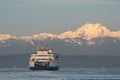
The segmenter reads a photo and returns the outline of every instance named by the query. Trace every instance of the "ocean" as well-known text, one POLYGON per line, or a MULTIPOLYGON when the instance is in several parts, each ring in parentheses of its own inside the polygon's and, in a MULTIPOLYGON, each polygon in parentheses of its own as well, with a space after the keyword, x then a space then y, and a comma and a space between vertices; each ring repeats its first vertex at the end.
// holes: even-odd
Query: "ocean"
POLYGON ((15 69, 0 69, 0 80, 120 80, 120 69, 73 69, 75 68, 68 69, 64 69, 64 68, 57 71, 52 71, 42 70, 36 71, 32 71, 28 69, 25 69, 21 68, 23 69, 17 68, 13 68, 15 69))

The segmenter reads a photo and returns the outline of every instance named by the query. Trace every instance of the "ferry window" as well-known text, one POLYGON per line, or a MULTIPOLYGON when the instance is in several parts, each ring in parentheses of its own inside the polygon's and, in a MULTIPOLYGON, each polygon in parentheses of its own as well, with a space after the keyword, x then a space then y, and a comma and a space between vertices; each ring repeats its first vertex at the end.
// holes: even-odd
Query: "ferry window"
POLYGON ((36 59, 39 60, 49 60, 46 58, 39 58, 41 59, 36 59))
POLYGON ((52 50, 48 50, 48 53, 51 54, 52 54, 52 50))

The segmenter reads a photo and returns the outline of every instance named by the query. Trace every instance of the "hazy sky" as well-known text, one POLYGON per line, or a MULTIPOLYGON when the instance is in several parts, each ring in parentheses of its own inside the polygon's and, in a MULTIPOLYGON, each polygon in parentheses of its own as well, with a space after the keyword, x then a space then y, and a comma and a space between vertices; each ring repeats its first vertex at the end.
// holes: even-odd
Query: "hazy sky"
POLYGON ((27 35, 31 35, 33 34, 47 32, 59 34, 66 31, 71 30, 75 30, 81 26, 87 23, 100 23, 107 27, 111 30, 120 30, 120 0, 0 0, 0 33, 5 34, 5 33, 9 33, 16 36, 27 35))

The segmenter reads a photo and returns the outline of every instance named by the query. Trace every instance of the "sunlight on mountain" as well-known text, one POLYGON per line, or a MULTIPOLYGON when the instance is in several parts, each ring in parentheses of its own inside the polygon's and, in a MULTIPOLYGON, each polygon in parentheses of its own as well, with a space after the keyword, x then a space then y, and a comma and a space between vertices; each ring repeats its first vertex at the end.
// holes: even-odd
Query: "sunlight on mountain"
MULTIPOLYGON (((88 23, 84 25, 79 28, 75 31, 67 31, 63 33, 58 35, 50 33, 43 33, 37 34, 30 36, 23 36, 18 38, 21 39, 22 39, 27 41, 40 39, 43 40, 48 38, 52 38, 65 39, 69 38, 71 39, 78 38, 82 38, 88 41, 95 38, 101 38, 108 37, 112 37, 120 39, 120 31, 115 31, 117 32, 111 31, 104 26, 99 23, 93 24, 88 23)), ((5 40, 12 38, 17 38, 19 37, 12 36, 9 34, 0 34, 0 41, 5 40)), ((91 42, 88 44, 92 44, 91 42)))
POLYGON ((0 41, 7 40, 12 38, 16 38, 16 37, 9 34, 0 34, 0 41))

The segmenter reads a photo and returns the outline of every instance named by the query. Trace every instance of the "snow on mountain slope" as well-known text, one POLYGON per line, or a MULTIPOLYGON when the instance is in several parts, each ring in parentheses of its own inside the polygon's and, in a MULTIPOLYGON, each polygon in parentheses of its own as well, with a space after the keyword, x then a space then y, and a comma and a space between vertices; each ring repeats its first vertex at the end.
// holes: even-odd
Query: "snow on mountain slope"
POLYGON ((57 35, 49 33, 39 33, 41 34, 37 34, 30 36, 23 36, 19 39, 27 40, 27 41, 31 40, 35 40, 42 39, 43 40, 49 38, 55 38, 57 35))
POLYGON ((103 26, 100 24, 99 23, 95 24, 91 24, 87 23, 87 24, 79 28, 75 31, 71 31, 65 32, 59 35, 58 34, 58 38, 62 39, 67 38, 75 38, 80 37, 85 39, 88 40, 95 38, 104 37, 109 37, 120 38, 120 31, 114 32, 111 31, 104 26, 103 26))
POLYGON ((85 39, 88 40, 95 38, 104 37, 109 37, 120 38, 120 31, 114 32, 111 31, 104 26, 103 27, 100 23, 92 24, 86 23, 88 24, 86 24, 83 26, 79 28, 75 31, 67 31, 63 33, 58 35, 50 33, 43 33, 37 34, 30 36, 24 36, 20 38, 23 39, 27 40, 31 39, 29 40, 33 39, 34 40, 39 39, 54 38, 62 39, 69 38, 73 39, 74 38, 79 38, 77 37, 81 38, 80 37, 85 39))
POLYGON ((0 41, 11 39, 11 38, 25 40, 25 41, 38 40, 44 40, 48 38, 55 39, 62 39, 60 40, 65 39, 72 39, 72 40, 76 38, 81 38, 86 40, 89 41, 92 39, 97 38, 114 37, 112 38, 115 38, 120 39, 120 31, 115 31, 117 32, 111 31, 104 26, 99 23, 93 24, 88 23, 84 25, 79 28, 75 31, 67 31, 63 33, 58 35, 50 33, 43 33, 37 34, 30 36, 28 36, 16 37, 9 34, 0 34, 0 41))
POLYGON ((0 41, 2 41, 7 40, 12 38, 16 38, 16 37, 9 34, 0 34, 0 41))
POLYGON ((46 33, 42 33, 29 36, 26 36, 16 37, 9 34, 0 34, 0 55, 9 54, 15 54, 26 53, 30 53, 36 49, 37 48, 41 46, 45 46, 47 44, 48 46, 52 46, 55 50, 55 52, 59 52, 63 54, 81 54, 85 55, 86 54, 95 55, 99 54, 97 55, 120 55, 119 53, 120 51, 120 31, 112 31, 108 29, 104 26, 98 23, 94 24, 91 24, 87 23, 76 30, 74 31, 67 31, 63 33, 56 35, 58 34, 46 33))

